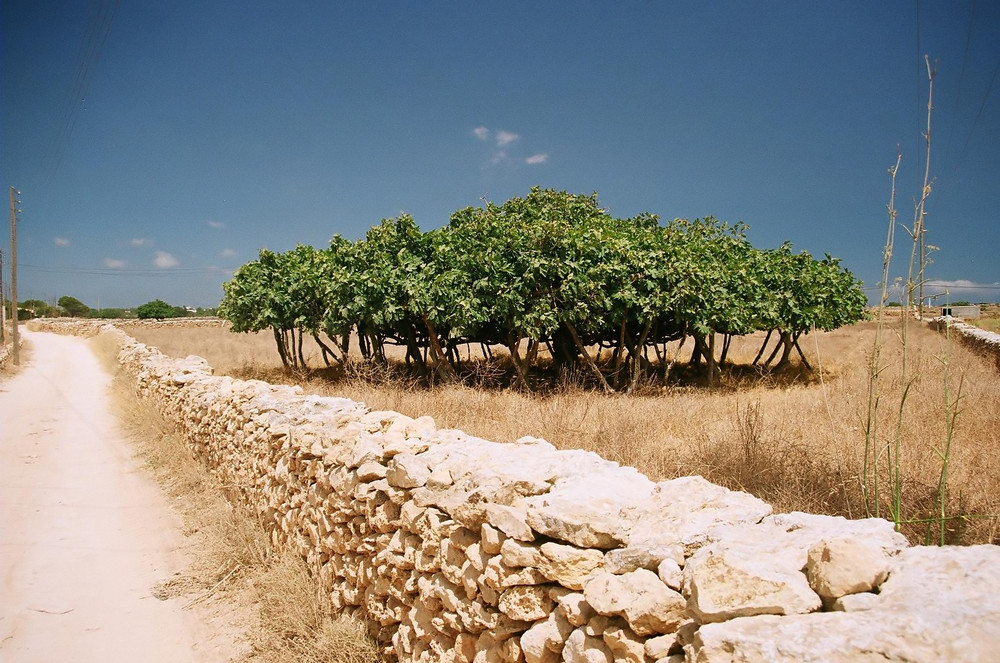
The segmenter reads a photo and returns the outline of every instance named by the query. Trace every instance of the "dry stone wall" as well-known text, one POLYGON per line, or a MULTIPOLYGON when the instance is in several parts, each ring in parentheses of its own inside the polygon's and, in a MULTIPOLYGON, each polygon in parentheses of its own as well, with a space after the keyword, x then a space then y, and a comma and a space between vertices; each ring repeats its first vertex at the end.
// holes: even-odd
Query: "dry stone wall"
POLYGON ((937 330, 943 333, 949 331, 956 334, 961 342, 980 354, 992 358, 998 370, 1000 370, 1000 334, 982 329, 955 319, 950 316, 936 317, 930 322, 937 330))
POLYGON ((436 426, 432 419, 372 410, 352 400, 305 395, 297 388, 216 376, 202 358, 170 359, 109 325, 101 329, 120 343, 119 362, 136 381, 137 389, 178 425, 194 453, 269 524, 275 544, 297 549, 335 608, 364 620, 387 661, 473 661, 477 663, 728 661, 993 661, 1000 648, 1000 547, 911 548, 886 520, 850 520, 802 513, 773 514, 769 505, 747 494, 724 489, 696 476, 657 482, 589 452, 559 450, 536 437, 502 445, 436 426))

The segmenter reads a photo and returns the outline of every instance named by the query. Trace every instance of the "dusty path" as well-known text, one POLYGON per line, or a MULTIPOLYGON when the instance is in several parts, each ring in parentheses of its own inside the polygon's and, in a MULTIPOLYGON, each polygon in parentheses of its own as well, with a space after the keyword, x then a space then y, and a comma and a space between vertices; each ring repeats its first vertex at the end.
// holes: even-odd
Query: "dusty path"
POLYGON ((0 383, 0 660, 9 663, 51 661, 125 661, 174 662, 227 660, 217 647, 198 637, 198 615, 182 610, 183 599, 159 601, 150 594, 154 585, 171 577, 183 565, 178 519, 169 511, 156 485, 139 470, 127 442, 118 433, 106 394, 109 377, 82 338, 28 332, 32 361, 16 376, 0 383))

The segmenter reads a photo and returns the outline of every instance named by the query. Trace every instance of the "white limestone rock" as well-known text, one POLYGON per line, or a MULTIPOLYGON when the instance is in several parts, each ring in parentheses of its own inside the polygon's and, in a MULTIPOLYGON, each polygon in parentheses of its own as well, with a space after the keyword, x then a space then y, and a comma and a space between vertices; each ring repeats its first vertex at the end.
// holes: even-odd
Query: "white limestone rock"
POLYGON ((613 656, 604 643, 602 639, 587 635, 581 627, 571 633, 564 646, 562 653, 563 660, 567 663, 613 663, 613 656))
POLYGON ((893 524, 881 519, 872 519, 851 521, 838 517, 791 513, 768 517, 756 525, 727 525, 715 527, 710 534, 714 542, 698 550, 685 564, 684 575, 690 613, 702 622, 718 622, 744 616, 768 614, 786 615, 816 611, 822 606, 822 600, 810 586, 804 573, 810 549, 825 539, 849 537, 862 538, 877 551, 892 553, 906 546, 905 538, 894 530, 893 524))
POLYGON ((430 470, 424 461, 417 456, 407 453, 398 453, 388 462, 386 478, 390 485, 400 488, 417 488, 425 485, 430 474, 430 470))
POLYGON ((540 621, 535 624, 520 637, 521 648, 524 653, 527 663, 536 663, 560 660, 560 654, 567 639, 573 630, 573 626, 557 612, 552 612, 545 621, 540 621))
POLYGON ((649 498, 625 510, 619 526, 618 537, 634 548, 661 549, 681 545, 688 555, 711 540, 711 531, 720 525, 749 524, 758 523, 772 512, 771 506, 749 494, 730 490, 712 483, 699 476, 690 476, 657 483, 649 498))
POLYGON ((564 592, 554 598, 559 607, 558 612, 565 616, 566 620, 573 626, 577 627, 584 626, 596 613, 586 600, 584 594, 580 592, 564 592))
POLYGON ((599 572, 588 579, 584 587, 584 595, 588 604, 598 613, 605 616, 623 616, 636 635, 645 636, 673 633, 684 618, 686 603, 680 594, 670 589, 651 571, 640 569, 623 575, 615 575, 605 572, 599 572))
MULTIPOLYGON (((581 469, 579 474, 556 482, 551 491, 545 494, 524 499, 527 506, 527 524, 534 530, 546 536, 584 548, 610 549, 621 546, 625 540, 622 530, 622 511, 648 500, 654 485, 649 479, 633 468, 620 467, 607 461, 596 465, 589 452, 564 452, 567 456, 580 456, 581 469), (589 469, 591 473, 584 473, 584 469, 589 469)), ((567 457, 566 463, 578 462, 572 457, 567 457)))
POLYGON ((545 619, 551 611, 553 602, 548 593, 548 588, 544 586, 521 586, 508 589, 501 594, 498 606, 501 612, 512 619, 531 622, 545 619))
POLYGON ((599 550, 584 549, 552 542, 546 542, 540 546, 540 555, 536 562, 536 566, 543 576, 567 588, 577 590, 583 589, 584 580, 602 566, 605 557, 599 550))
POLYGON ((810 548, 807 558, 806 573, 811 587, 825 602, 830 603, 846 595, 871 591, 885 581, 889 569, 888 558, 882 551, 857 538, 834 538, 824 540, 810 548))
POLYGON ((904 550, 893 560, 889 578, 867 611, 817 613, 787 616, 759 616, 740 618, 723 623, 703 625, 685 650, 690 661, 709 663, 763 660, 780 662, 861 661, 903 661, 915 663, 947 661, 994 662, 1000 643, 1000 547, 986 545, 967 547, 920 547, 904 550))

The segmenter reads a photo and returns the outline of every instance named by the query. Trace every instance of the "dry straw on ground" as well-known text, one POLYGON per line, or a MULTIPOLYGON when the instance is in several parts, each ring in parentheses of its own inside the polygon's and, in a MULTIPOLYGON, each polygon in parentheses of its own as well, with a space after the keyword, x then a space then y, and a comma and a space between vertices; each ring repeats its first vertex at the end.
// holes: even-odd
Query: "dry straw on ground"
POLYGON ((137 400, 128 378, 118 372, 114 357, 117 350, 109 339, 94 340, 99 355, 115 377, 112 386, 115 404, 123 429, 135 443, 137 455, 148 467, 181 514, 192 552, 190 567, 153 591, 158 598, 181 597, 187 608, 203 602, 213 602, 217 609, 233 613, 245 634, 236 638, 246 645, 238 660, 267 663, 373 663, 379 659, 361 624, 348 618, 337 618, 318 594, 301 557, 272 549, 268 535, 257 516, 232 505, 210 473, 188 451, 181 436, 150 405, 137 400))
MULTIPOLYGON (((411 416, 432 415, 440 427, 453 427, 491 440, 510 441, 525 435, 543 437, 559 447, 593 450, 610 459, 636 467, 656 480, 697 473, 715 482, 752 493, 772 503, 779 510, 803 510, 857 518, 866 516, 861 481, 864 452, 863 424, 868 394, 868 362, 874 338, 874 323, 863 323, 833 332, 809 334, 799 341, 818 372, 794 369, 777 376, 737 368, 726 372, 720 389, 689 387, 648 388, 636 396, 607 395, 570 386, 539 397, 508 390, 485 391, 463 386, 421 387, 405 380, 383 385, 357 378, 335 382, 283 373, 270 335, 236 335, 221 329, 132 329, 133 336, 173 356, 204 356, 218 373, 302 385, 308 392, 354 398, 378 409, 393 409, 411 416)), ((949 542, 974 543, 1000 541, 1000 524, 994 516, 1000 513, 1000 390, 993 366, 958 343, 951 344, 951 373, 965 377, 951 454, 948 507, 949 542)), ((920 324, 912 325, 908 342, 909 363, 919 374, 906 399, 903 429, 903 515, 915 521, 932 516, 941 466, 939 452, 945 440, 942 358, 946 355, 946 338, 920 324)), ((897 374, 902 347, 890 330, 881 357, 889 367, 883 374, 881 431, 893 431, 901 387, 897 374)), ((755 335, 735 340, 729 356, 734 365, 751 363, 763 336, 755 335)), ((903 529, 913 542, 923 542, 927 525, 912 522, 903 529)))

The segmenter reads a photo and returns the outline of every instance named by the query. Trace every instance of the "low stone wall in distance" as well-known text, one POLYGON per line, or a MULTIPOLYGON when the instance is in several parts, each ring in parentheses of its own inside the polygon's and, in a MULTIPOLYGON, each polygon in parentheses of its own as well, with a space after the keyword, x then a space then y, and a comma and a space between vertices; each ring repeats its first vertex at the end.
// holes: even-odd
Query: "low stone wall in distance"
POLYGON ((432 419, 372 410, 352 400, 304 395, 299 388, 220 377, 201 358, 171 359, 109 325, 100 330, 120 343, 119 363, 136 381, 137 391, 178 424, 193 452, 269 524, 275 544, 298 550, 335 608, 364 620, 387 661, 473 661, 477 663, 727 661, 993 661, 1000 650, 1000 546, 911 548, 885 519, 855 520, 801 513, 773 514, 769 505, 747 494, 724 489, 696 476, 656 482, 587 451, 561 451, 535 437, 504 445, 436 427, 432 419))
POLYGON ((939 332, 944 333, 949 331, 957 335, 958 340, 976 352, 993 359, 998 370, 1000 370, 1000 335, 960 321, 948 316, 934 318, 931 323, 939 332))

